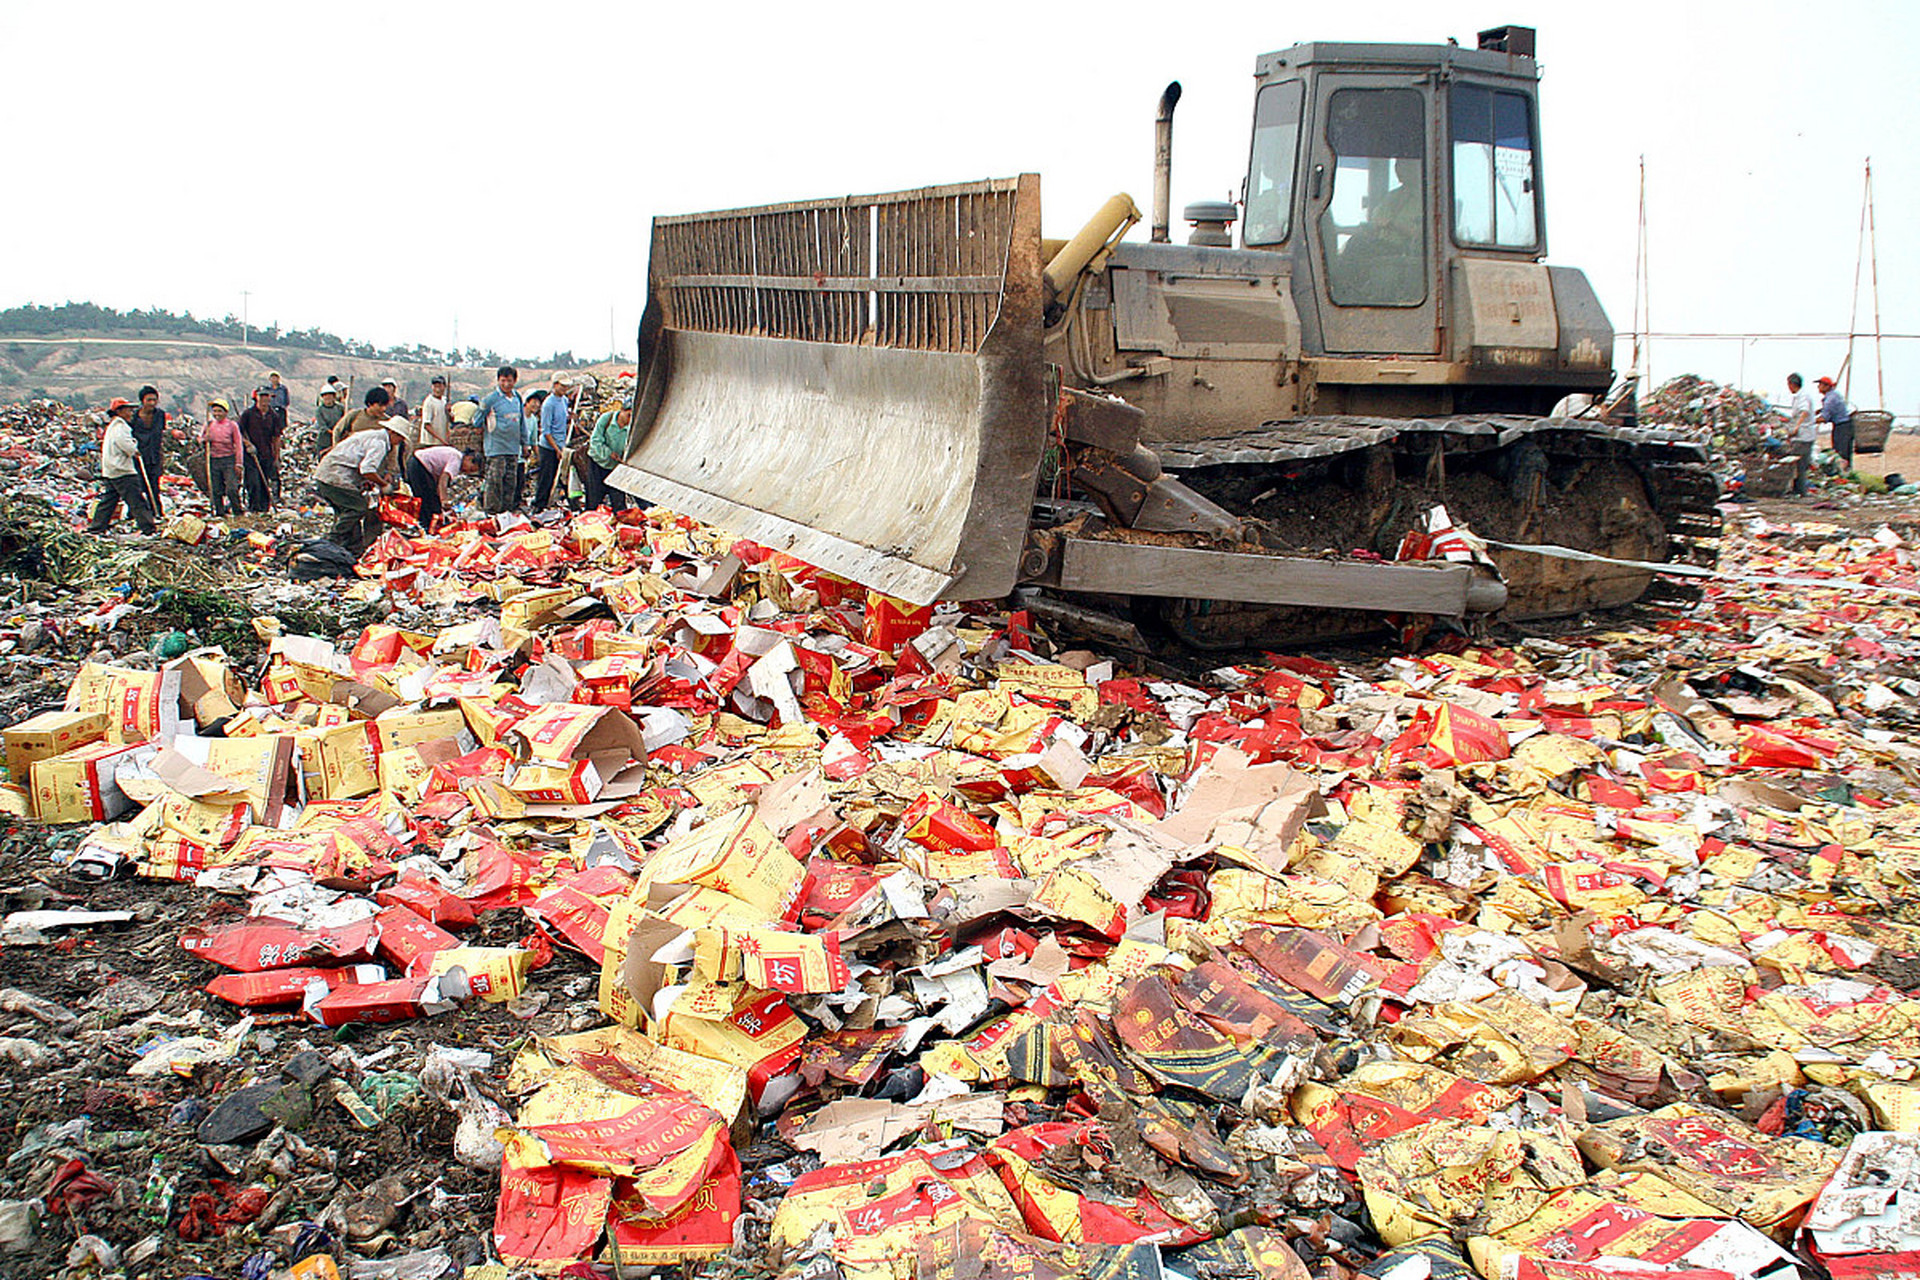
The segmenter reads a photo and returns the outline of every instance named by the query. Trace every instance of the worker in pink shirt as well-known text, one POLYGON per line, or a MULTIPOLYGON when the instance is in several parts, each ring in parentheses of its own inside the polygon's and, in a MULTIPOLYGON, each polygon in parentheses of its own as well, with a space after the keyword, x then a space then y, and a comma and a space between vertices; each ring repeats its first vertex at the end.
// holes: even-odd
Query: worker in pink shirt
POLYGON ((206 452, 209 488, 215 517, 225 514, 240 516, 242 508, 242 461, 245 443, 236 422, 227 417, 228 407, 223 400, 216 399, 209 401, 210 420, 202 430, 206 452))

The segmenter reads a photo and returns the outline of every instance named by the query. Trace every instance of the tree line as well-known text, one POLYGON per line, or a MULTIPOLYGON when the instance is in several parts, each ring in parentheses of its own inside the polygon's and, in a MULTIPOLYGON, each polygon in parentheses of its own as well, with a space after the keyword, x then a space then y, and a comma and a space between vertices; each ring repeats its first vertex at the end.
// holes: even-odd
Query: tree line
POLYGON ((563 369, 580 368, 593 362, 566 351, 542 358, 508 358, 495 351, 471 347, 452 352, 422 344, 387 347, 344 337, 316 328, 284 330, 277 325, 245 325, 231 314, 215 319, 195 317, 191 312, 178 314, 159 308, 122 311, 88 302, 68 302, 57 306, 29 305, 0 310, 0 336, 52 336, 78 331, 93 333, 120 333, 130 336, 188 336, 228 339, 266 346, 322 352, 375 360, 436 366, 482 367, 510 363, 563 369))

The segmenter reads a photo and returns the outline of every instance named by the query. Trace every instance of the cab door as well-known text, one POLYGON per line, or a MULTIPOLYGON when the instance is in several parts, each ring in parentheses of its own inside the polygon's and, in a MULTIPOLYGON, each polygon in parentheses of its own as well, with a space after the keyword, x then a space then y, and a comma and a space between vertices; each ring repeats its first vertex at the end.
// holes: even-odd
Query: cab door
POLYGON ((1407 77, 1339 73, 1316 78, 1314 127, 1306 161, 1305 218, 1320 330, 1326 354, 1431 356, 1439 351, 1434 201, 1436 158, 1432 153, 1432 82, 1410 83, 1407 77))

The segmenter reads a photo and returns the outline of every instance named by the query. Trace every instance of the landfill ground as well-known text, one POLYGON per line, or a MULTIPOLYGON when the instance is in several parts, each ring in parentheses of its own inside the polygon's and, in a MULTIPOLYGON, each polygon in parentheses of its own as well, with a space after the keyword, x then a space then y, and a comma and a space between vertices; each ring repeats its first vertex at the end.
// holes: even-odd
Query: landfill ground
MULTIPOLYGON (((1920 754, 1920 498, 1825 474, 1812 498, 1725 502, 1720 575, 1686 612, 1644 610, 1329 650, 1203 656, 1102 654, 994 601, 919 611, 661 509, 389 527, 350 578, 303 579, 301 544, 326 529, 296 460, 281 513, 218 523, 183 475, 168 483, 170 536, 80 535, 92 423, 66 411, 8 406, 0 510, 0 717, 10 764, 0 854, 0 1275, 501 1280, 534 1275, 926 1280, 1860 1280, 1920 1276, 1920 754)), ((1920 437, 1897 435, 1861 472, 1920 476, 1920 437)))

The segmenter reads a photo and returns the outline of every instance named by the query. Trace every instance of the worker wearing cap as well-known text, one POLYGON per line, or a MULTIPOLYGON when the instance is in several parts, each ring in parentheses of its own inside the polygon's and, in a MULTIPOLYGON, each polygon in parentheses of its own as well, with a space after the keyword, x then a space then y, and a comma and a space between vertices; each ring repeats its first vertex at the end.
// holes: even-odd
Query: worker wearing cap
POLYGON ((571 385, 566 377, 557 374, 552 381, 552 392, 541 405, 539 430, 537 438, 537 476, 534 506, 537 511, 550 507, 559 470, 561 452, 567 445, 571 420, 571 406, 567 395, 571 385))
POLYGON ((208 408, 210 419, 202 431, 208 469, 208 486, 214 514, 238 516, 242 510, 242 471, 246 445, 236 422, 228 417, 229 408, 224 401, 216 398, 209 401, 208 408))
POLYGON ((452 422, 449 411, 447 378, 437 375, 432 378, 430 395, 422 402, 417 440, 420 447, 450 447, 452 422))
POLYGON ((270 398, 272 407, 280 411, 284 420, 290 405, 290 389, 283 384, 280 373, 271 370, 268 375, 268 386, 271 394, 270 398))
POLYGON ((262 385, 255 389, 252 405, 240 414, 238 427, 247 444, 243 464, 248 511, 265 514, 280 498, 279 448, 286 429, 285 414, 272 407, 272 389, 262 385))
POLYGON ((403 423, 409 420, 411 409, 400 395, 395 377, 387 376, 381 384, 389 395, 389 417, 399 423, 403 423))
MULTIPOLYGON (((384 419, 379 429, 355 431, 324 454, 314 471, 315 490, 334 510, 336 518, 329 538, 357 559, 374 538, 379 516, 372 496, 397 487, 386 474, 390 463, 405 446, 404 428, 398 419, 384 419)), ((368 396, 383 393, 376 387, 368 396)))
POLYGON ((91 533, 108 533, 123 501, 141 533, 151 534, 156 531, 156 522, 148 500, 149 487, 143 475, 143 466, 131 427, 135 406, 123 398, 114 398, 107 408, 109 418, 102 443, 100 472, 103 484, 88 527, 91 533))
POLYGON ((330 383, 321 390, 319 405, 315 412, 314 424, 316 431, 316 438, 323 448, 327 448, 337 441, 336 429, 347 413, 340 390, 330 383))
POLYGON ((1834 378, 1823 376, 1816 380, 1822 396, 1822 403, 1817 420, 1829 424, 1832 450, 1840 456, 1849 472, 1853 468, 1854 448, 1854 433, 1851 411, 1844 398, 1837 389, 1834 378))
POLYGON ((526 401, 517 391, 517 368, 503 364, 496 372, 496 388, 481 400, 473 421, 483 434, 483 449, 486 460, 482 508, 490 515, 505 512, 518 503, 518 469, 525 447, 526 401))

